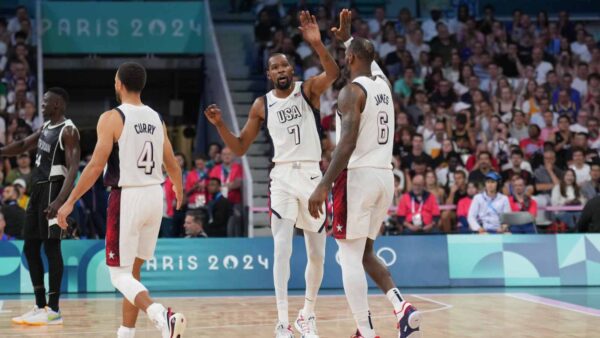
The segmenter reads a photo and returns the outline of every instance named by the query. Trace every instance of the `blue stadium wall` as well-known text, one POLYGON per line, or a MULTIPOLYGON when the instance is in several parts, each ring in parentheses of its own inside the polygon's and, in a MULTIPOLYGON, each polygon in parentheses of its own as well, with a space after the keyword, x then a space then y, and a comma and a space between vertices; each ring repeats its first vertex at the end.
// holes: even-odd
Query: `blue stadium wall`
MULTIPOLYGON (((377 253, 389 268, 397 284, 404 287, 495 286, 600 286, 600 235, 565 234, 561 235, 528 235, 480 236, 458 235, 381 237, 376 244, 377 253)), ((154 259, 144 265, 142 275, 145 284, 151 290, 231 290, 272 289, 273 242, 271 238, 237 239, 159 239, 154 259)), ((113 292, 105 262, 104 242, 96 240, 70 241, 62 243, 65 271, 62 288, 64 292, 113 292)), ((22 252, 23 241, 0 242, 0 293, 32 293, 27 264, 22 252)), ((337 244, 330 238, 327 243, 327 250, 323 288, 341 288, 341 273, 337 258, 337 244)), ((303 239, 299 237, 294 240, 290 289, 304 288, 304 269, 306 261, 303 239)))

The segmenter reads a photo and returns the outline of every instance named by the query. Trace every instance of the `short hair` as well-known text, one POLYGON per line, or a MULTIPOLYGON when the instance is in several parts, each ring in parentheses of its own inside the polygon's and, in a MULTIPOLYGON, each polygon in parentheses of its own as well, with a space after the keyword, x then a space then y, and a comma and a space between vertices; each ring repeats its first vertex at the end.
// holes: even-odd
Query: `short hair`
POLYGON ((65 105, 69 102, 69 96, 68 92, 64 89, 60 87, 52 87, 47 90, 47 92, 48 92, 58 96, 64 101, 65 105))
POLYGON ((118 71, 118 77, 128 91, 135 92, 140 92, 144 89, 146 82, 147 75, 144 67, 138 63, 134 62, 125 62, 119 66, 118 71))
POLYGON ((583 154, 585 157, 585 152, 583 148, 579 147, 574 147, 572 151, 572 155, 575 155, 575 153, 579 152, 583 154))
POLYGON ((516 155, 521 157, 522 159, 524 156, 523 151, 520 149, 515 149, 511 152, 511 156, 512 156, 516 155))
POLYGON ((415 133, 412 135, 412 139, 417 138, 417 137, 422 139, 423 141, 424 139, 424 138, 422 134, 418 133, 415 133))
POLYGON ((198 153, 193 156, 193 160, 195 161, 200 159, 201 160, 206 161, 208 160, 208 156, 206 154, 202 153, 198 153))
POLYGON ((352 40, 352 41, 349 47, 348 46, 348 51, 360 59, 366 61, 370 65, 375 58, 375 49, 373 43, 366 39, 357 37, 352 40))
POLYGON ((462 170, 457 170, 454 174, 455 178, 457 174, 458 175, 464 176, 462 177, 465 178, 467 177, 466 173, 462 170))
POLYGON ((571 118, 569 116, 565 115, 560 115, 557 120, 558 121, 565 119, 569 122, 567 123, 571 123, 571 118))
POLYGON ((489 151, 485 150, 483 151, 482 151, 478 154, 477 158, 480 159, 482 155, 487 155, 491 160, 492 156, 491 153, 489 151))
POLYGON ((188 216, 192 217, 193 221, 196 223, 200 224, 204 224, 204 219, 202 211, 199 209, 191 209, 186 212, 186 217, 188 216))
POLYGON ((216 177, 211 177, 210 179, 209 177, 209 182, 216 182, 220 187, 222 183, 220 179, 216 177))

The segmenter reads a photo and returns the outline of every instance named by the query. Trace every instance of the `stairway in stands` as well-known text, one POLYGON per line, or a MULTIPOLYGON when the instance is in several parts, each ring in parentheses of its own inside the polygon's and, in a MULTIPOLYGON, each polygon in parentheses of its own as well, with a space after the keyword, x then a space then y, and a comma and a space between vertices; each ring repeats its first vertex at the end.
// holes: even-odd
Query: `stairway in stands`
MULTIPOLYGON (((228 14, 223 6, 229 2, 211 1, 211 7, 213 14, 216 35, 226 73, 227 79, 240 129, 245 125, 251 105, 256 97, 264 94, 267 86, 265 76, 254 74, 253 69, 252 52, 254 48, 254 15, 249 13, 235 14, 228 14)), ((255 207, 267 207, 268 171, 270 160, 267 154, 270 147, 262 130, 256 141, 250 148, 247 154, 254 182, 253 189, 255 207)), ((266 236, 270 234, 268 214, 263 213, 254 214, 255 236, 266 236)))

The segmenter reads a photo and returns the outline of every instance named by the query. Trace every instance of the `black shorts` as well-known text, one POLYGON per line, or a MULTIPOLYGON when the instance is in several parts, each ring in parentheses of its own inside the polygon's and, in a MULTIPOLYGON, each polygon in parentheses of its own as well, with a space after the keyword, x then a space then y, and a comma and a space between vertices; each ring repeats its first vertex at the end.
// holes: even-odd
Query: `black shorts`
POLYGON ((57 224, 49 226, 44 211, 48 206, 58 195, 62 187, 64 180, 59 180, 57 181, 53 181, 34 184, 32 188, 29 202, 27 208, 23 235, 25 239, 60 239, 62 236, 62 230, 57 224))

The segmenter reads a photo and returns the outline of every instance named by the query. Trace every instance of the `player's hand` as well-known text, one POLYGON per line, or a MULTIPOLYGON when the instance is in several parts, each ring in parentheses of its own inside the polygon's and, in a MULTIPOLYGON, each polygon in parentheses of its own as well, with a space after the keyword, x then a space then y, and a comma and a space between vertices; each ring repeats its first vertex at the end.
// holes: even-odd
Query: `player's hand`
POLYGON ((323 206, 327 198, 329 190, 326 186, 319 184, 314 191, 309 199, 309 212, 314 219, 318 219, 324 212, 323 206))
POLYGON ((181 209, 181 206, 183 202, 184 198, 183 190, 182 186, 177 187, 176 185, 172 185, 174 186, 172 188, 176 196, 176 209, 179 210, 181 209))
POLYGON ((331 30, 334 34, 336 38, 342 42, 347 41, 351 36, 351 12, 347 9, 343 9, 340 13, 339 22, 339 27, 333 27, 331 30))
POLYGON ((58 210, 56 217, 57 217, 58 224, 62 229, 66 230, 68 226, 67 219, 68 216, 72 213, 74 205, 72 205, 74 204, 69 202, 65 202, 58 210))
POLYGON ((222 113, 219 107, 215 104, 211 104, 204 111, 205 115, 209 121, 211 123, 216 126, 220 126, 223 122, 222 117, 222 113))
POLYGON ((300 25, 299 29, 301 32, 304 40, 311 46, 317 43, 321 42, 321 37, 320 30, 314 15, 311 15, 309 11, 301 11, 299 15, 300 25))
POLYGON ((61 205, 58 201, 54 200, 53 202, 49 204, 49 205, 44 211, 44 212, 46 215, 46 219, 50 220, 51 219, 56 218, 57 214, 58 211, 61 205))

